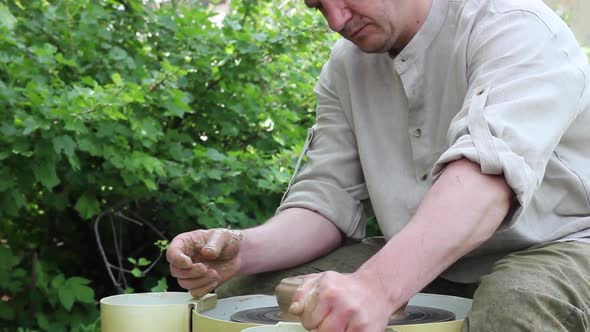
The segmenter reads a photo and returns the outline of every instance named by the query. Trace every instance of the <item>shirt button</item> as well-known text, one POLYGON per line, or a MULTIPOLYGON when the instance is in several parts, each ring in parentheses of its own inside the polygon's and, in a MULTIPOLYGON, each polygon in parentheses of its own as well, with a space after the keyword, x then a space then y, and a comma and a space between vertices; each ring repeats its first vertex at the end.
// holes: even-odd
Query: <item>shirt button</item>
POLYGON ((414 134, 413 132, 414 137, 418 138, 421 137, 422 133, 420 128, 417 128, 414 132, 414 134))
POLYGON ((428 179, 428 175, 429 174, 425 173, 420 177, 420 180, 424 181, 428 179))

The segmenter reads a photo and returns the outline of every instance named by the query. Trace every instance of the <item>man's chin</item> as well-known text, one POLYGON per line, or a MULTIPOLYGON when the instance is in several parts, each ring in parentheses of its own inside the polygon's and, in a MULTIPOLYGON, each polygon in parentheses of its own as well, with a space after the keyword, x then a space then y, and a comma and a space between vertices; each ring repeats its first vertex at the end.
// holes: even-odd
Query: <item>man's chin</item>
POLYGON ((367 45, 360 43, 355 43, 355 44, 359 49, 365 53, 373 54, 374 53, 384 53, 388 52, 388 48, 374 45, 367 45))
POLYGON ((387 53, 390 48, 384 43, 377 42, 368 38, 363 38, 365 39, 357 40, 348 40, 350 41, 356 45, 359 49, 365 53, 387 53))

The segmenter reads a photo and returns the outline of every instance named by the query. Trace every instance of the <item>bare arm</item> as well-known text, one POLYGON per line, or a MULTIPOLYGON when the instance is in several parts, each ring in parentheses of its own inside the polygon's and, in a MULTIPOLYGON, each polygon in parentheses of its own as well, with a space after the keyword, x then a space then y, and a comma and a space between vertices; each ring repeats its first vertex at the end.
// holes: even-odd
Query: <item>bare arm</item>
POLYGON ((449 164, 428 193, 410 223, 398 234, 391 239, 384 248, 357 271, 357 275, 370 284, 382 285, 392 306, 397 308, 425 286, 454 262, 490 238, 499 226, 509 210, 513 194, 502 176, 482 175, 478 165, 464 159, 449 164))
POLYGON ((291 267, 301 264, 328 253, 338 247, 342 241, 342 236, 337 227, 321 215, 309 210, 301 208, 291 208, 281 212, 263 225, 243 231, 243 238, 237 258, 238 266, 238 274, 252 274, 291 267))
POLYGON ((512 192, 502 176, 481 175, 478 165, 464 159, 450 163, 427 194, 415 215, 406 227, 389 241, 383 249, 352 274, 346 275, 330 272, 325 272, 307 279, 294 295, 290 312, 302 317, 303 324, 306 328, 321 331, 383 331, 390 315, 454 262, 475 248, 491 236, 501 223, 510 207, 512 192))
POLYGON ((306 209, 292 208, 283 211, 263 225, 240 232, 226 229, 197 230, 180 234, 173 239, 166 253, 172 275, 177 278, 180 286, 189 290, 193 296, 202 296, 234 276, 240 274, 251 274, 290 267, 306 262, 329 252, 339 246, 343 238, 338 228, 321 215, 306 209))

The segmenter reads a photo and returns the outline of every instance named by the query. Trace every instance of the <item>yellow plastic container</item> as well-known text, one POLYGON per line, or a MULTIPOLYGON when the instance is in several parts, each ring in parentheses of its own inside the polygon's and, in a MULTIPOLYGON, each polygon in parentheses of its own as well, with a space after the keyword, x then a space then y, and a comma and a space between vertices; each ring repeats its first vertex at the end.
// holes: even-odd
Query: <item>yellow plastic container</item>
POLYGON ((126 294, 112 296, 104 298, 100 301, 101 315, 101 332, 107 332, 189 332, 189 304, 192 299, 190 293, 174 292, 165 292, 163 293, 148 293, 126 294))

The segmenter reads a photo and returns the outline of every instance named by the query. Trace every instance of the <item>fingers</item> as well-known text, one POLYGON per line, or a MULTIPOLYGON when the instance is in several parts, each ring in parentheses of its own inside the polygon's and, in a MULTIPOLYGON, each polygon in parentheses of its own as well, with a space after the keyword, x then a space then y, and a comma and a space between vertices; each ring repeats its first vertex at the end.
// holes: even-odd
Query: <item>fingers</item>
MULTIPOLYGON (((180 280, 194 280, 199 279, 204 280, 208 283, 217 282, 219 281, 219 273, 215 269, 207 267, 206 265, 199 263, 193 265, 190 269, 182 269, 171 266, 171 275, 175 277, 180 280)), ((198 285, 186 286, 186 287, 181 284, 182 287, 189 289, 202 286, 205 282, 202 282, 198 285)))
MULTIPOLYGON (((289 311, 292 314, 300 316, 304 327, 311 330, 324 325, 337 327, 343 325, 329 318, 333 303, 331 294, 321 287, 322 275, 318 274, 310 277, 308 276, 295 292, 293 298, 289 311), (322 298, 320 301, 320 289, 322 289, 322 298)), ((321 329, 318 331, 341 331, 330 329, 321 329)))
POLYGON ((317 282, 310 291, 305 297, 303 301, 304 305, 304 309, 301 315, 301 319, 305 328, 309 329, 313 329, 318 327, 325 319, 329 314, 331 310, 331 302, 326 300, 322 301, 319 301, 319 296, 318 285, 317 282))
POLYGON ((239 245, 244 235, 238 230, 225 230, 230 233, 230 238, 226 243, 219 256, 220 259, 225 260, 235 257, 239 249, 239 245))
POLYGON ((192 259, 184 252, 187 252, 184 241, 180 235, 173 239, 168 248, 166 252, 166 258, 168 262, 169 262, 171 266, 175 266, 179 268, 189 268, 192 264, 192 259))
POLYGON ((218 283, 217 282, 213 282, 211 283, 201 287, 195 288, 193 288, 189 290, 190 294, 194 297, 199 297, 203 296, 208 293, 212 292, 218 285, 218 283))
POLYGON ((190 291, 193 296, 201 296, 211 291, 219 285, 219 275, 214 269, 210 269, 203 264, 199 263, 193 265, 191 269, 180 269, 175 267, 171 267, 171 274, 178 279, 178 283, 181 287, 190 291))
POLYGON ((319 276, 317 273, 312 275, 306 276, 305 280, 301 284, 296 290, 293 294, 292 302, 289 308, 289 312, 293 315, 299 316, 303 313, 305 305, 305 299, 306 297, 314 287, 316 287, 319 276))
POLYGON ((166 258, 170 264, 177 267, 186 269, 190 268, 193 261, 199 257, 205 260, 214 260, 218 259, 225 260, 232 258, 236 255, 242 235, 240 231, 224 229, 213 229, 211 230, 199 230, 180 234, 172 240, 166 253, 166 258))
POLYGON ((216 284, 217 282, 216 278, 212 277, 202 277, 204 278, 199 278, 183 279, 179 278, 178 280, 178 284, 183 288, 188 290, 199 289, 204 287, 210 285, 216 284))
POLYGON ((234 256, 237 252, 239 242, 241 235, 240 231, 235 231, 224 229, 209 230, 206 243, 201 250, 201 253, 205 259, 213 260, 218 258, 223 259, 228 259, 234 256))
POLYGON ((325 272, 306 279, 293 294, 293 301, 289 309, 290 313, 300 317, 303 325, 306 329, 316 332, 346 332, 382 331, 386 324, 377 317, 371 317, 367 307, 363 307, 359 304, 367 302, 360 299, 364 293, 359 285, 355 285, 351 279, 335 272, 325 272), (372 318, 376 318, 374 323, 372 318))
POLYGON ((344 331, 349 332, 349 329, 347 327, 347 319, 342 319, 336 315, 328 315, 319 325, 312 330, 315 331, 344 331))
POLYGON ((170 264, 171 275, 177 278, 180 286, 189 290, 193 296, 201 296, 216 288, 220 283, 232 277, 235 273, 235 262, 232 258, 236 256, 242 236, 240 232, 224 229, 213 229, 211 230, 198 230, 181 234, 172 240, 166 253, 166 258, 170 264))
POLYGON ((190 264, 192 265, 188 268, 180 268, 176 266, 172 265, 170 267, 170 271, 172 276, 180 279, 188 279, 195 278, 204 277, 209 269, 208 267, 201 263, 190 264))

